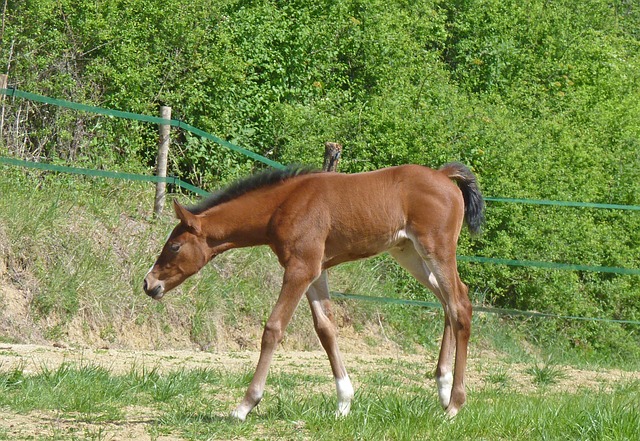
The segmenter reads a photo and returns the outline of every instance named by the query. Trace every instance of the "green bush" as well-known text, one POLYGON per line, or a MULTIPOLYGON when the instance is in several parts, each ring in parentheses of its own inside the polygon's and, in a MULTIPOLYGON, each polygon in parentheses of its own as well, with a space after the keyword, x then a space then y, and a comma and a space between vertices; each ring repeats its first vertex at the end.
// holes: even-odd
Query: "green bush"
MULTIPOLYGON (((281 162, 320 164, 323 142, 336 140, 345 146, 340 169, 353 172, 410 162, 435 166, 458 159, 473 167, 487 196, 640 204, 640 10, 631 1, 546 1, 480 0, 396 2, 345 0, 332 2, 209 0, 163 2, 135 0, 104 2, 72 0, 8 1, 0 64, 9 67, 10 83, 25 91, 151 115, 162 104, 172 105, 174 117, 281 162)), ((462 237, 461 254, 588 265, 640 268, 638 215, 632 212, 489 203, 484 237, 476 240, 462 237)), ((144 171, 153 167, 157 133, 151 125, 107 118, 21 101, 6 100, 1 151, 19 156, 121 170, 144 171)), ((473 290, 495 305, 575 315, 638 319, 640 299, 637 276, 464 264, 460 268, 473 290)), ((176 134, 169 172, 205 188, 214 188, 259 166, 219 146, 184 134, 176 134)), ((638 345, 633 329, 618 325, 559 324, 539 332, 558 333, 571 345, 615 352, 630 340, 638 345)), ((414 286, 405 276, 385 267, 395 287, 414 286)))

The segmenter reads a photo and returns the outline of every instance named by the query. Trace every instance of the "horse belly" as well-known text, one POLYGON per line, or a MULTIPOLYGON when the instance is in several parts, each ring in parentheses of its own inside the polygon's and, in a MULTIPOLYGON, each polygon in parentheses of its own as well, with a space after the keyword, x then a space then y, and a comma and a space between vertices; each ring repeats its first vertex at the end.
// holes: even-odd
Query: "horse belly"
POLYGON ((394 231, 386 231, 380 230, 370 233, 330 236, 325 244, 325 257, 323 265, 325 269, 336 265, 345 262, 363 259, 380 254, 405 242, 408 238, 404 229, 397 229, 394 231))

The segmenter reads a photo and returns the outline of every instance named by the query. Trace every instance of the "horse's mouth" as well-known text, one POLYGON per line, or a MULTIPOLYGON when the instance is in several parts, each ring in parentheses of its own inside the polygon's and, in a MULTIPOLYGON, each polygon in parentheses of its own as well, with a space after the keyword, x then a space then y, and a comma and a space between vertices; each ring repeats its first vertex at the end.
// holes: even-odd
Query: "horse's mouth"
POLYGON ((163 297, 164 293, 162 286, 157 286, 152 290, 146 293, 155 300, 159 300, 163 297))
POLYGON ((147 285, 147 281, 145 279, 144 283, 143 288, 145 292, 147 295, 155 300, 159 300, 163 297, 164 293, 164 289, 162 285, 163 284, 157 284, 155 287, 151 288, 147 285))

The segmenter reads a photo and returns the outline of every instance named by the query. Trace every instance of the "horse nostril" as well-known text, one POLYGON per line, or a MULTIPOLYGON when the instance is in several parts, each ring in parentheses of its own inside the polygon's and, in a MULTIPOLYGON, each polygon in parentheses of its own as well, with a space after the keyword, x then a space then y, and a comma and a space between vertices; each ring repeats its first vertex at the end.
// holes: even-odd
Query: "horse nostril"
POLYGON ((146 293, 148 290, 148 284, 146 278, 145 278, 143 282, 143 289, 146 293))

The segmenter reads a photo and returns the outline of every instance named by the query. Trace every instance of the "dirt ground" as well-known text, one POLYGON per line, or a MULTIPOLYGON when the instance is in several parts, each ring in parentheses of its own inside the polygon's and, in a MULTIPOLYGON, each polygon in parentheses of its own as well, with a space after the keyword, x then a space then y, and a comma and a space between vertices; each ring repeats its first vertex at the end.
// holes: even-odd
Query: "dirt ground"
MULTIPOLYGON (((115 374, 129 372, 133 369, 155 368, 160 372, 206 368, 226 370, 233 372, 253 370, 259 354, 253 351, 225 352, 206 352, 187 350, 160 351, 142 350, 87 349, 34 345, 0 344, 0 371, 7 371, 20 366, 26 374, 36 373, 44 368, 54 369, 64 362, 102 366, 115 374)), ((149 414, 148 409, 138 409, 134 407, 126 410, 126 420, 122 422, 96 424, 62 418, 53 412, 32 412, 21 414, 5 410, 0 419, 0 433, 8 439, 22 440, 33 439, 63 439, 68 435, 70 439, 146 440, 152 440, 147 429, 154 416, 149 414)), ((383 350, 368 348, 346 342, 345 358, 355 384, 358 388, 358 378, 375 371, 377 366, 397 362, 399 366, 412 366, 423 370, 426 378, 435 365, 435 354, 405 354, 398 348, 388 347, 383 350)), ((492 374, 503 371, 509 375, 510 386, 525 391, 536 389, 526 369, 531 365, 508 363, 496 353, 479 353, 470 358, 467 382, 469 390, 480 389, 487 386, 492 374)), ((615 381, 636 379, 640 380, 640 372, 627 372, 615 370, 582 370, 570 367, 559 367, 564 375, 552 388, 568 391, 584 388, 600 389, 613 385, 615 381)), ((273 363, 272 371, 315 373, 328 376, 327 391, 333 390, 327 358, 322 351, 281 351, 277 353, 273 363)), ((172 436, 158 436, 158 441, 172 441, 180 439, 172 436)))
MULTIPOLYGON (((183 348, 174 350, 153 350, 153 341, 132 342, 135 336, 152 335, 143 329, 122 330, 130 349, 113 348, 100 339, 87 339, 86 333, 78 331, 75 338, 70 325, 69 343, 53 344, 44 338, 41 331, 29 317, 30 290, 14 288, 7 278, 0 277, 1 304, 0 331, 8 335, 19 335, 26 341, 39 344, 0 343, 0 373, 19 368, 27 375, 37 373, 43 369, 54 370, 64 362, 102 367, 115 374, 129 373, 133 369, 153 369, 160 373, 204 368, 237 373, 251 372, 255 367, 258 357, 259 328, 252 331, 251 344, 219 347, 216 351, 200 351, 188 338, 188 333, 165 336, 161 347, 183 348)), ((134 406, 125 410, 125 417, 122 421, 97 423, 88 422, 52 411, 35 411, 22 414, 4 408, 0 417, 0 439, 21 440, 59 439, 142 440, 174 441, 180 439, 173 436, 150 437, 149 426, 159 417, 147 408, 134 406)), ((432 378, 436 363, 437 353, 415 348, 415 353, 408 353, 385 336, 384 330, 376 329, 356 333, 350 326, 340 328, 340 345, 351 377, 356 389, 362 386, 368 374, 379 372, 382 365, 389 372, 389 365, 399 380, 433 383, 432 378), (362 335, 375 337, 375 346, 368 345, 362 335)), ((466 384, 470 391, 495 386, 500 377, 508 377, 508 387, 525 393, 537 389, 527 369, 533 365, 510 362, 505 355, 475 348, 471 348, 466 384)), ((287 343, 278 350, 270 372, 301 373, 326 376, 328 382, 321 388, 328 394, 334 394, 328 360, 317 341, 300 344, 287 343), (296 347, 316 347, 316 350, 299 351, 296 347)), ((600 390, 613 386, 618 380, 640 380, 640 372, 628 372, 617 370, 583 370, 562 365, 558 383, 549 387, 569 392, 582 388, 600 390)), ((6 269, 0 266, 1 277, 6 269)))

